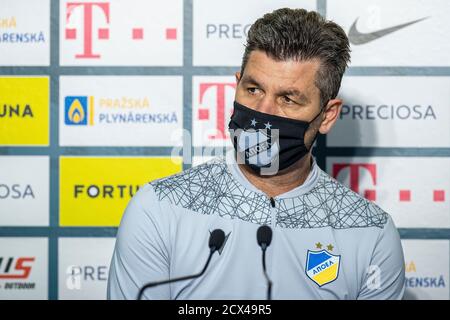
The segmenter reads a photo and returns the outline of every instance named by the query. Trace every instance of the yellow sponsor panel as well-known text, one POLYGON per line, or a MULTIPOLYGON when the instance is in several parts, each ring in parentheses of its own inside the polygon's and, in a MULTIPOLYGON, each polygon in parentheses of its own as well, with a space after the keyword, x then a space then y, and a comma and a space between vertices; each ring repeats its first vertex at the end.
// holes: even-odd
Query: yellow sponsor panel
POLYGON ((0 145, 49 145, 49 77, 0 77, 0 145))
POLYGON ((124 211, 129 201, 139 188, 150 181, 182 171, 182 163, 180 158, 175 162, 169 157, 149 157, 145 158, 137 157, 60 157, 60 226, 118 226, 124 211))

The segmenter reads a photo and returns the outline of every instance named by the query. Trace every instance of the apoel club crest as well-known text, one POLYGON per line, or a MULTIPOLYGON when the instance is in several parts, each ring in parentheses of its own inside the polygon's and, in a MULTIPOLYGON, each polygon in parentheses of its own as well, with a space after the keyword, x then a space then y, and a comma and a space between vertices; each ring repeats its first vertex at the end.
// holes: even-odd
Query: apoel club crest
POLYGON ((322 249, 322 244, 317 242, 316 248, 322 250, 314 250, 316 251, 308 250, 307 253, 306 270, 306 275, 320 287, 321 287, 337 279, 338 278, 341 258, 341 256, 332 254, 328 251, 333 251, 333 247, 331 244, 325 247, 329 250, 322 249))

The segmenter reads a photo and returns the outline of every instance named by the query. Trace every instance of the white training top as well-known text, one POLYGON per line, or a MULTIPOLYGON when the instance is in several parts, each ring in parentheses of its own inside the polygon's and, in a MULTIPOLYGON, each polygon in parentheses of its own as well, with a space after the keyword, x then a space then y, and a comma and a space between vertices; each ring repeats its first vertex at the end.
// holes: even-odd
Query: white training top
POLYGON ((226 233, 226 240, 220 251, 215 253, 203 277, 146 289, 143 299, 266 299, 267 286, 262 270, 261 250, 255 239, 258 226, 268 224, 273 230, 272 242, 266 253, 268 275, 273 282, 272 299, 402 299, 405 288, 405 274, 403 253, 399 235, 390 216, 376 205, 341 184, 319 168, 314 159, 311 172, 303 184, 288 192, 271 199, 251 184, 240 171, 231 152, 225 158, 217 158, 169 177, 154 181, 141 188, 131 200, 122 219, 110 268, 107 295, 109 299, 136 299, 139 290, 145 283, 194 274, 201 271, 209 254, 208 242, 211 231, 220 227, 226 233))

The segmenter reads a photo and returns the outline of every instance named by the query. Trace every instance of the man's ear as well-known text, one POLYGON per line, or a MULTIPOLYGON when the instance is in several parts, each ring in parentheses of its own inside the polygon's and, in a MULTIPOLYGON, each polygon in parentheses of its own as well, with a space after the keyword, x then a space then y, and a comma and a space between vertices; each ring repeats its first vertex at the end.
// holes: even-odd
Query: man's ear
POLYGON ((332 99, 328 101, 328 102, 323 115, 323 120, 319 128, 319 132, 322 134, 327 134, 331 129, 332 128, 339 117, 341 111, 342 105, 342 100, 340 99, 332 99))
POLYGON ((239 71, 235 72, 236 85, 237 84, 238 84, 240 80, 241 76, 241 72, 239 71))

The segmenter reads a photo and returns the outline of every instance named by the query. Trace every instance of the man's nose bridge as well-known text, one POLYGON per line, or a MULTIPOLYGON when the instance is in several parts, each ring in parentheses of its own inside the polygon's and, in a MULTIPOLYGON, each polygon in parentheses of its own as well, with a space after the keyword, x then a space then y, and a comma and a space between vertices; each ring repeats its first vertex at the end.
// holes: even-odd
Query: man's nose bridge
POLYGON ((265 96, 258 100, 258 101, 256 105, 256 110, 263 113, 271 113, 273 108, 275 104, 274 98, 266 94, 265 96))

